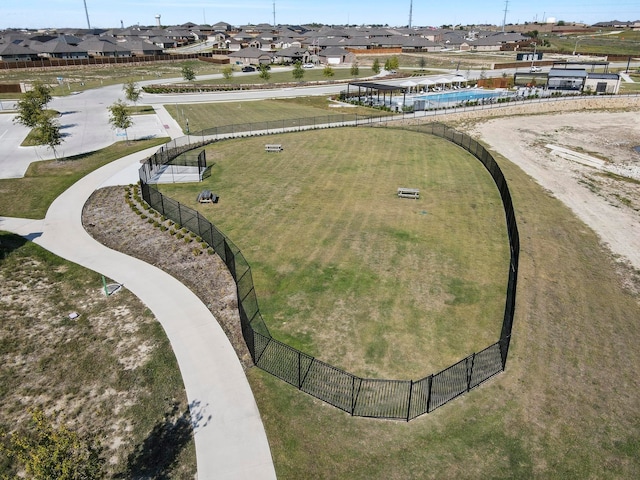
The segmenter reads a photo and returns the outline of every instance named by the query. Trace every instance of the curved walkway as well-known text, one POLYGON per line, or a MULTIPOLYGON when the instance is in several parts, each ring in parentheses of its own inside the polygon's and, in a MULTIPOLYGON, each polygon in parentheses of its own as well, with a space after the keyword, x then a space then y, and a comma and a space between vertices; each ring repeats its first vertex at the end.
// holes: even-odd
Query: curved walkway
POLYGON ((48 211, 44 220, 34 220, 0 217, 0 230, 10 231, 25 237, 61 257, 103 274, 122 284, 136 295, 154 314, 163 327, 173 347, 185 386, 193 421, 199 479, 276 479, 269 446, 257 406, 245 374, 235 353, 222 329, 206 306, 184 285, 163 271, 144 262, 107 248, 96 241, 84 230, 81 220, 83 206, 93 191, 105 184, 117 183, 110 180, 124 170, 129 170, 154 152, 154 148, 118 160, 95 171, 77 182, 54 201, 48 211))

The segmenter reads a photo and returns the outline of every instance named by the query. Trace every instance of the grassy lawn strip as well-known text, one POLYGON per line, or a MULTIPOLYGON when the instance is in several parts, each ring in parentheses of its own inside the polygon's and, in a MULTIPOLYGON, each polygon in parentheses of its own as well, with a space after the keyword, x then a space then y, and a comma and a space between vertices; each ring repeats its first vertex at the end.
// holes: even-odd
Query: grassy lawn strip
MULTIPOLYGON (((197 80, 193 83, 201 84, 220 85, 230 84, 234 85, 241 84, 264 84, 275 83, 298 82, 293 76, 291 70, 287 71, 270 70, 270 78, 266 81, 259 77, 259 70, 252 74, 234 75, 228 79, 197 80)), ((351 73, 350 68, 332 68, 334 75, 331 77, 324 76, 324 66, 317 66, 312 69, 304 69, 304 75, 301 81, 306 82, 333 80, 341 80, 352 79, 356 80, 366 78, 375 75, 371 68, 365 67, 360 67, 358 76, 354 77, 351 73)), ((237 73, 240 68, 234 65, 234 73, 237 73)))
POLYGON ((502 207, 497 190, 480 162, 449 142, 419 133, 387 129, 344 128, 220 142, 208 148, 208 160, 213 163, 212 174, 204 183, 190 186, 161 186, 163 191, 180 202, 197 208, 220 227, 242 250, 251 267, 261 309, 273 336, 322 360, 368 378, 419 379, 497 341, 501 327, 508 267, 508 248, 502 207), (209 189, 221 196, 220 204, 203 206, 193 204, 200 190, 209 189), (399 186, 420 188, 421 200, 399 199, 395 193, 399 186), (284 152, 276 154, 264 152, 264 142, 283 144, 284 152))
POLYGON ((324 97, 300 97, 300 98, 237 102, 223 102, 208 104, 166 104, 165 108, 185 131, 187 118, 188 119, 191 132, 195 132, 210 128, 225 126, 232 124, 239 124, 315 117, 313 116, 323 117, 341 114, 379 116, 392 114, 380 110, 364 107, 343 106, 324 97))
MULTIPOLYGON (((271 445, 279 479, 306 478, 312 471, 314 478, 388 479, 569 478, 619 479, 640 477, 640 421, 639 378, 640 306, 638 295, 625 288, 609 253, 603 250, 596 235, 574 216, 560 201, 550 196, 517 167, 498 157, 512 194, 522 243, 514 335, 506 371, 477 389, 430 414, 407 423, 354 418, 307 395, 255 368, 248 373, 271 445)), ((343 341, 341 330, 334 333, 336 343, 343 341)), ((263 249, 272 243, 264 241, 254 248, 263 249)), ((265 229, 264 237, 276 236, 265 229)), ((222 203, 232 200, 222 195, 222 203)), ((248 247, 244 254, 254 255, 248 247)))
MULTIPOLYGON (((2 321, 0 325, 0 401, 3 407, 0 412, 0 431, 7 433, 26 427, 31 409, 40 409, 70 425, 73 429, 97 439, 104 449, 109 478, 193 478, 196 462, 185 392, 178 366, 164 331, 145 306, 126 288, 107 298, 104 294, 100 275, 57 257, 33 243, 11 234, 0 232, 0 297, 2 301, 2 321), (72 312, 79 313, 78 319, 69 319, 72 312)), ((9 463, 0 448, 0 477, 17 478, 16 465, 9 463)))
MULTIPOLYGON (((121 84, 129 80, 137 82, 145 80, 158 80, 182 77, 182 67, 187 64, 193 67, 197 75, 220 73, 222 66, 206 62, 193 60, 189 61, 167 62, 156 62, 136 64, 126 64, 91 66, 75 66, 56 68, 3 70, 0 74, 0 82, 5 83, 15 83, 39 81, 54 87, 52 94, 56 96, 65 96, 75 92, 111 85, 121 84), (63 78, 62 84, 56 79, 63 78)), ((5 98, 17 98, 15 93, 5 98)))
POLYGON ((44 217, 49 206, 54 199, 75 182, 92 171, 106 164, 130 154, 154 146, 166 143, 167 138, 154 138, 156 139, 128 142, 119 142, 102 150, 66 158, 62 160, 54 160, 31 163, 23 179, 0 179, 0 215, 7 216, 39 219, 44 217))
POLYGON ((128 106, 127 111, 132 115, 140 115, 155 114, 155 109, 151 106, 143 106, 137 105, 139 106, 128 106))

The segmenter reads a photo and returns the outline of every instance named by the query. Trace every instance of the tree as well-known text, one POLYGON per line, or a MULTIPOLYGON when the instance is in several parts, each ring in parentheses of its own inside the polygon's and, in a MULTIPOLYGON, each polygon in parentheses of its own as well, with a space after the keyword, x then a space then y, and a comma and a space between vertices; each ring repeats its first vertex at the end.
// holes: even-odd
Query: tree
POLYGON ((356 77, 359 75, 359 65, 357 61, 354 61, 351 66, 350 72, 351 74, 351 76, 356 77))
POLYGON ((397 70, 399 67, 399 60, 397 56, 392 56, 389 60, 389 65, 390 69, 388 70, 397 70))
POLYGON ((305 73, 303 68, 301 62, 296 62, 292 71, 292 74, 295 80, 300 81, 303 79, 305 73))
POLYGON ((49 116, 45 115, 41 117, 41 118, 34 131, 33 137, 37 145, 45 145, 53 151, 54 157, 57 161, 57 156, 56 147, 62 143, 62 137, 60 124, 49 116))
POLYGON ((376 74, 380 73, 380 71, 381 69, 379 60, 376 58, 373 63, 372 67, 372 71, 376 74))
POLYGON ((386 59, 384 66, 384 68, 386 71, 390 71, 392 69, 391 66, 390 59, 386 59))
POLYGON ((141 90, 136 83, 131 80, 124 84, 123 89, 125 93, 125 98, 136 105, 139 99, 141 94, 141 90))
POLYGON ((326 65, 323 70, 323 76, 330 78, 334 76, 335 74, 334 70, 333 69, 330 65, 326 65))
POLYGON ((266 83, 271 77, 271 75, 269 71, 268 66, 264 64, 260 64, 259 69, 260 70, 259 77, 265 81, 266 83))
POLYGON ((29 128, 36 128, 41 121, 46 107, 51 100, 51 91, 49 87, 40 83, 33 84, 32 89, 24 93, 23 97, 17 102, 17 109, 18 113, 13 121, 23 125, 29 128))
POLYGON ((113 128, 115 129, 119 128, 125 130, 125 135, 128 143, 128 136, 127 129, 133 125, 133 121, 132 120, 126 104, 121 100, 119 99, 110 106, 108 108, 110 115, 109 121, 113 128))
POLYGON ((419 66, 421 70, 424 70, 426 66, 426 60, 424 56, 421 56, 419 60, 419 66))
POLYGON ((230 65, 225 65, 227 66, 223 67, 222 72, 223 77, 225 80, 229 80, 232 78, 233 74, 233 67, 230 65))
POLYGON ((65 425, 55 426, 52 420, 39 411, 34 411, 31 415, 30 428, 28 433, 15 433, 10 436, 5 448, 7 454, 25 469, 28 478, 35 480, 46 480, 55 479, 59 480, 94 479, 104 478, 104 467, 105 461, 101 456, 101 447, 96 443, 81 437, 78 433, 70 429, 65 425))
POLYGON ((184 65, 182 68, 182 73, 183 79, 187 81, 191 81, 195 80, 196 77, 194 68, 190 65, 184 65))

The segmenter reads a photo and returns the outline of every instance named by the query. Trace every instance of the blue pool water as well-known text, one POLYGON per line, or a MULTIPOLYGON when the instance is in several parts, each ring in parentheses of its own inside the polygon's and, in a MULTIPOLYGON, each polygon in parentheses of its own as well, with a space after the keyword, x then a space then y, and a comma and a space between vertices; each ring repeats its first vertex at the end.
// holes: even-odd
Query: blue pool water
POLYGON ((505 96, 505 92, 497 91, 486 91, 475 89, 462 89, 464 90, 459 90, 428 94, 429 95, 421 95, 414 97, 414 101, 424 101, 431 106, 439 105, 443 106, 447 104, 460 103, 466 101, 473 101, 483 99, 497 98, 505 96))

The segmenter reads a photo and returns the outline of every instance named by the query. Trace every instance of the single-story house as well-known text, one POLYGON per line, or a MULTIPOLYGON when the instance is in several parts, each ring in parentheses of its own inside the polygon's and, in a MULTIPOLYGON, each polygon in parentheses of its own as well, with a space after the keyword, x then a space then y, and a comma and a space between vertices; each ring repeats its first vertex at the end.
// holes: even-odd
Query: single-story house
POLYGON ((4 44, 0 44, 0 61, 10 62, 23 61, 31 61, 38 58, 38 52, 23 44, 9 43, 4 44))
POLYGON ((132 53, 130 50, 119 44, 117 44, 107 40, 95 38, 90 38, 80 43, 79 47, 87 51, 91 57, 131 57, 132 53))
POLYGON ((274 61, 280 63, 293 63, 297 62, 308 63, 311 55, 309 51, 305 48, 297 47, 290 47, 288 48, 284 48, 275 52, 274 55, 274 61))
POLYGON ((55 39, 44 43, 31 42, 31 48, 39 53, 39 56, 47 58, 64 59, 85 59, 89 57, 87 51, 79 47, 67 44, 62 41, 55 39))
POLYGON ((253 47, 248 47, 228 54, 228 56, 232 62, 250 65, 255 65, 268 64, 272 63, 273 57, 272 53, 253 47))
POLYGON ((347 63, 349 64, 354 62, 356 58, 354 54, 348 51, 341 47, 329 47, 320 51, 318 55, 322 63, 329 65, 338 65, 347 63))

